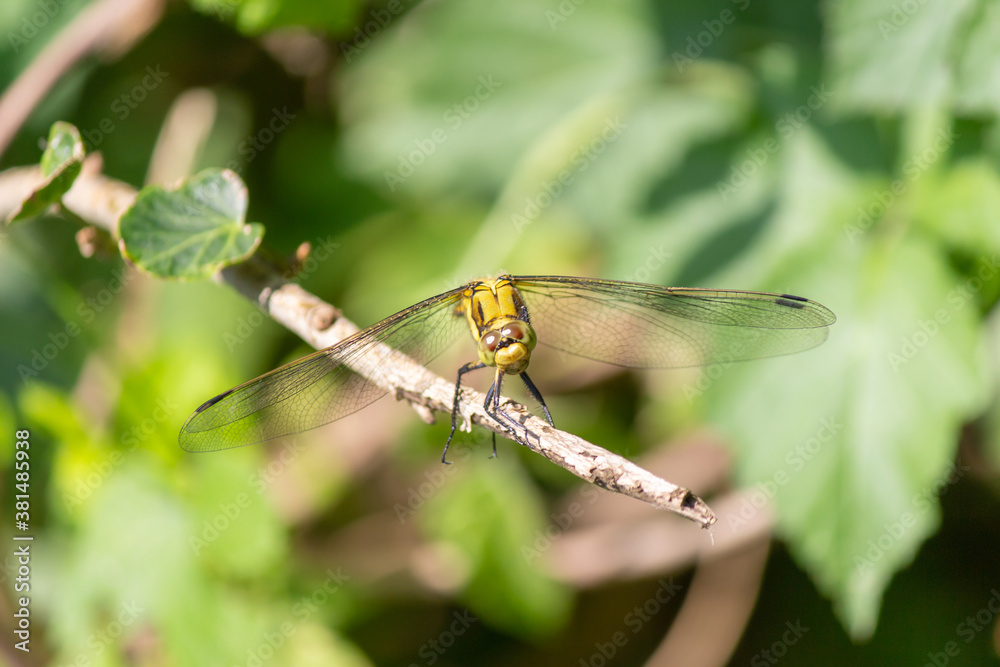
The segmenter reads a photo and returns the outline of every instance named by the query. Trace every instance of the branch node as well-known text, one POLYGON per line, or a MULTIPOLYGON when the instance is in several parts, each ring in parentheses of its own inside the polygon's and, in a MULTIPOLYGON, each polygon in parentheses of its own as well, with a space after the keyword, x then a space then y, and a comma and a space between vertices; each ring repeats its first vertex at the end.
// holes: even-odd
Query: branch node
POLYGON ((270 313, 269 303, 274 292, 273 288, 266 286, 261 289, 258 298, 258 305, 266 312, 270 313))
POLYGON ((309 314, 309 323, 312 328, 319 331, 324 331, 331 327, 340 316, 340 311, 331 305, 326 303, 321 303, 312 307, 309 314))
POLYGON ((81 255, 85 258, 92 258, 98 251, 98 232, 96 227, 90 226, 79 229, 76 233, 75 238, 81 255))

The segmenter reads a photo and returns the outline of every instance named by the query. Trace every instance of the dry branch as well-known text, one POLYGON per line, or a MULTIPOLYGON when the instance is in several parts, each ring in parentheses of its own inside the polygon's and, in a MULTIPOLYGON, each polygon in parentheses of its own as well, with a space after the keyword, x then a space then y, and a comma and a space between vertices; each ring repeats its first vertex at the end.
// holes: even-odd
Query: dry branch
MULTIPOLYGON (((707 527, 716 522, 716 516, 706 504, 689 490, 666 481, 624 458, 571 434, 553 428, 518 403, 505 399, 504 410, 526 430, 526 446, 588 482, 674 512, 707 527)), ((255 255, 250 261, 221 270, 214 277, 256 303, 274 319, 318 349, 337 343, 359 330, 336 309, 285 278, 271 265, 255 255)), ((356 370, 400 399, 407 400, 425 421, 432 421, 434 412, 451 413, 455 382, 439 377, 401 353, 391 353, 392 364, 375 363, 356 370)), ((118 219, 134 199, 136 192, 131 186, 97 174, 99 164, 91 161, 64 199, 65 206, 76 216, 117 236, 118 219)), ((20 168, 0 173, 0 215, 5 215, 13 208, 12 201, 42 179, 37 168, 20 168)), ((486 414, 483 405, 486 396, 479 392, 464 388, 460 403, 460 415, 466 425, 470 421, 506 437, 506 429, 486 414)), ((384 359, 386 354, 375 351, 376 359, 384 359)))

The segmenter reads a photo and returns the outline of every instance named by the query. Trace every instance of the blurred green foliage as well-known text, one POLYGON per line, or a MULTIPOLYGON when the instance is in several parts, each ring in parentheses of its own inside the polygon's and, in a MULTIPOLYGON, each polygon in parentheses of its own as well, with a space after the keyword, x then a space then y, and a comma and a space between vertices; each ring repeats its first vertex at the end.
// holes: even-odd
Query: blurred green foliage
MULTIPOLYGON (((958 624, 986 603, 998 583, 996 469, 1000 457, 994 305, 1000 292, 1000 179, 996 114, 1000 104, 1000 2, 936 3, 889 0, 791 4, 770 0, 665 1, 343 2, 197 0, 170 8, 152 32, 116 61, 84 60, 57 84, 3 156, 3 168, 39 161, 38 140, 57 119, 76 124, 89 151, 101 151, 107 174, 141 187, 168 109, 192 88, 210 92, 215 114, 191 168, 230 167, 249 185, 250 219, 263 221, 271 247, 288 253, 304 240, 331 251, 301 274, 301 281, 363 326, 473 276, 497 272, 586 275, 670 284, 800 293, 829 306, 840 318, 823 348, 793 357, 717 368, 715 374, 601 378, 578 383, 555 367, 539 372, 558 425, 632 457, 708 422, 724 434, 735 455, 735 482, 774 502, 781 545, 769 568, 758 609, 733 662, 751 660, 800 614, 815 632, 794 651, 803 664, 919 662, 957 640, 969 665, 995 660, 986 631, 965 640, 958 624), (149 67, 167 74, 153 87, 143 85, 149 67)), ((413 594, 386 550, 385 575, 342 578, 326 551, 389 515, 435 466, 445 426, 424 426, 399 406, 336 433, 382 451, 369 465, 323 456, 326 430, 286 443, 207 456, 186 456, 175 444, 184 417, 209 396, 303 354, 306 347, 239 298, 209 283, 167 284, 122 269, 121 260, 80 258, 69 221, 50 218, 6 230, 0 245, 0 427, 32 429, 33 598, 53 664, 289 664, 508 664, 544 655, 575 665, 595 642, 580 610, 608 607, 594 637, 604 639, 620 624, 616 593, 571 591, 523 554, 550 523, 550 506, 574 481, 503 442, 495 462, 481 433, 466 437, 473 450, 404 524, 456 566, 435 600, 413 594), (475 616, 464 645, 440 655, 425 641, 448 627, 458 606, 475 616)), ((25 0, 2 7, 0 81, 12 82, 86 3, 59 3, 53 14, 25 0)), ((4 481, 11 479, 13 453, 4 436, 4 481)), ((720 519, 738 529, 745 515, 720 519)))

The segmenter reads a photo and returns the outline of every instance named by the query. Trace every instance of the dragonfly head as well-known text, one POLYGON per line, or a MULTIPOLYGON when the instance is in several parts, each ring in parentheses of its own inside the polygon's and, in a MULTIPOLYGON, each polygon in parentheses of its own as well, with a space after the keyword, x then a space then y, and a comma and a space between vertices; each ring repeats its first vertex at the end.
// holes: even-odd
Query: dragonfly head
POLYGON ((488 366, 496 366, 503 372, 509 374, 519 374, 527 368, 531 352, 534 348, 537 341, 536 336, 531 326, 526 322, 518 320, 511 320, 497 329, 487 331, 480 338, 478 348, 480 360, 488 366))

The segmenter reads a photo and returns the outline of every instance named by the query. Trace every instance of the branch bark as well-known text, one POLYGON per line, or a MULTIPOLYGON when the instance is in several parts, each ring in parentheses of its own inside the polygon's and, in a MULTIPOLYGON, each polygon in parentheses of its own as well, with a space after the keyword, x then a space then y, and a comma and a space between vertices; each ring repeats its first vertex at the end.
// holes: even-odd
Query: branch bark
MULTIPOLYGON (((686 488, 670 483, 626 459, 569 433, 553 428, 518 403, 504 399, 504 410, 527 430, 526 445, 532 450, 588 482, 676 513, 707 528, 718 520, 708 505, 686 488)), ((344 317, 336 308, 283 277, 272 265, 256 255, 248 261, 219 271, 214 278, 217 282, 228 285, 257 304, 274 319, 318 349, 333 345, 358 331, 358 327, 344 317)), ((425 421, 433 422, 435 412, 451 413, 455 382, 440 377, 400 353, 385 349, 375 351, 373 358, 354 369, 401 400, 407 400, 425 421)), ((134 200, 136 193, 133 187, 98 174, 99 162, 88 158, 83 171, 64 200, 64 205, 77 216, 108 231, 117 239, 118 219, 134 200)), ((19 168, 0 173, 0 216, 12 210, 11 200, 42 178, 37 168, 19 168)), ((506 430, 485 413, 483 406, 486 397, 480 392, 464 388, 458 409, 465 425, 472 422, 506 437, 506 430)))

